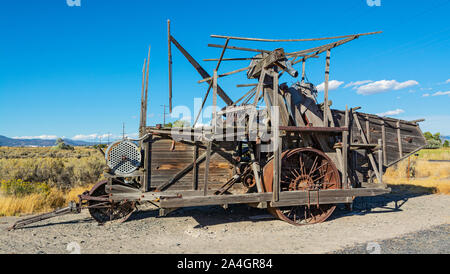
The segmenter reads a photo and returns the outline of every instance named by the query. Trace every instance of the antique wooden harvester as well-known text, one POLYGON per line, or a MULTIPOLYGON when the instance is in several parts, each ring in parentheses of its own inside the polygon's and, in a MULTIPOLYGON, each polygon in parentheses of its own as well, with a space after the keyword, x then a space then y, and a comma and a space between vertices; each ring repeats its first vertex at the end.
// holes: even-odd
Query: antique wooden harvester
POLYGON ((142 88, 140 127, 140 138, 136 140, 126 139, 112 143, 104 153, 108 168, 104 175, 107 179, 94 186, 92 190, 79 196, 80 200, 65 209, 19 221, 11 228, 15 228, 37 221, 69 212, 77 212, 86 207, 94 219, 101 223, 113 220, 126 220, 139 203, 149 202, 158 207, 162 216, 177 208, 193 206, 243 204, 266 209, 277 218, 295 225, 319 223, 327 219, 339 204, 351 205, 355 197, 380 195, 391 191, 383 182, 382 177, 386 168, 411 155, 426 145, 426 141, 418 125, 421 120, 407 121, 358 112, 359 107, 336 110, 330 108, 331 102, 328 98, 330 56, 332 49, 363 36, 375 34, 379 32, 310 39, 261 39, 214 35, 210 37, 225 40, 223 45, 208 45, 221 49, 220 58, 204 60, 218 62, 211 76, 200 65, 178 42, 170 33, 170 22, 168 22, 169 70, 169 107, 172 112, 172 63, 171 46, 175 45, 203 78, 199 83, 208 82, 208 88, 202 104, 202 109, 212 89, 212 123, 208 126, 196 126, 201 109, 192 126, 180 128, 170 128, 162 126, 150 127, 146 125, 149 61, 144 62, 142 88), (232 41, 262 41, 271 44, 286 42, 319 41, 331 40, 335 41, 317 47, 286 53, 283 48, 263 49, 246 48, 228 45, 232 41), (326 55, 323 102, 318 103, 316 86, 306 81, 306 61, 323 53, 326 55), (252 87, 240 99, 232 100, 219 85, 218 79, 238 72, 246 72, 246 79, 254 79, 256 83, 236 85, 240 87, 252 87), (249 66, 226 73, 218 74, 222 61, 250 61, 249 66), (223 58, 227 50, 253 53, 251 57, 223 58), (279 83, 280 77, 286 74, 300 79, 291 86, 279 83), (217 95, 225 102, 226 108, 217 108, 217 95), (300 75, 292 66, 302 64, 300 75))

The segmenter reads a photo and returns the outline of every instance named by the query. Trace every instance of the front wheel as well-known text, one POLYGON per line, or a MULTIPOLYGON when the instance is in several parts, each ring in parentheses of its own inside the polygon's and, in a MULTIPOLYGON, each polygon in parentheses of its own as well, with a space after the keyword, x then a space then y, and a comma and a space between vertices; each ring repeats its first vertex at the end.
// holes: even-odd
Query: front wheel
MULTIPOLYGON (((135 211, 136 207, 135 202, 124 201, 116 202, 106 202, 102 201, 88 200, 88 206, 90 215, 99 223, 102 224, 111 221, 118 220, 122 222, 126 221, 131 215, 135 211)), ((90 190, 89 195, 94 197, 105 198, 109 197, 105 189, 108 181, 102 181, 98 183, 90 190)), ((120 183, 113 182, 113 184, 118 184, 120 183)))

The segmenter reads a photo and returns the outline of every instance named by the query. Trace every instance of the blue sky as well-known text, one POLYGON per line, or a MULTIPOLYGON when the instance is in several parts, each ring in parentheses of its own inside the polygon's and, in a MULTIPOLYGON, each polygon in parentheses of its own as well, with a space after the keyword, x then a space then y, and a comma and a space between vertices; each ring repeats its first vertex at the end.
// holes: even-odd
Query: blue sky
MULTIPOLYGON (((123 121, 129 135, 138 131, 142 65, 151 43, 148 124, 162 123, 163 104, 168 104, 167 49, 166 19, 172 19, 172 35, 211 73, 216 63, 200 61, 206 58, 218 58, 221 49, 207 47, 208 43, 222 44, 224 40, 209 38, 210 34, 271 38, 309 38, 379 31, 383 34, 362 37, 332 51, 330 77, 332 81, 330 96, 334 108, 361 106, 363 112, 378 113, 409 120, 425 118, 422 129, 450 136, 450 35, 450 0, 422 1, 395 1, 381 0, 381 5, 369 7, 366 0, 336 1, 228 1, 224 4, 217 1, 193 1, 81 0, 81 7, 69 7, 65 0, 3 0, 0 9, 0 134, 12 137, 35 136, 61 136, 88 140, 104 134, 121 135, 123 121)), ((196 83, 201 78, 179 52, 173 47, 174 106, 183 105, 193 109, 194 97, 201 98, 204 94, 208 85, 196 83)), ((317 46, 316 42, 275 44, 232 41, 230 45, 270 49, 281 46, 291 51, 317 46)), ((219 83, 232 99, 237 99, 245 90, 234 85, 250 82, 242 74, 221 79, 219 83)), ((324 60, 322 56, 307 63, 307 77, 313 83, 318 85, 324 81, 324 60)), ((219 73, 247 66, 246 62, 224 62, 219 73)), ((250 57, 252 54, 227 51, 226 57, 250 57)), ((280 82, 293 83, 295 79, 284 75, 280 82)))

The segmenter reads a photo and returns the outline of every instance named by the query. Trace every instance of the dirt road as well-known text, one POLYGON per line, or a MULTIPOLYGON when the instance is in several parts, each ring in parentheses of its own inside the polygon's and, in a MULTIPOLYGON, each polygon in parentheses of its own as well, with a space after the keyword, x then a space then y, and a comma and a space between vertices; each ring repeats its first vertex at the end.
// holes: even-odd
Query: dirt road
POLYGON ((227 210, 216 206, 179 209, 166 217, 156 218, 158 211, 146 209, 134 214, 130 220, 123 224, 111 223, 100 227, 92 220, 87 212, 76 215, 68 215, 41 222, 19 230, 9 232, 4 230, 15 221, 18 217, 8 217, 0 218, 0 253, 68 253, 72 252, 89 253, 327 253, 347 250, 357 247, 360 252, 365 252, 365 244, 369 242, 379 243, 390 238, 407 236, 411 233, 430 229, 450 223, 450 195, 432 195, 403 193, 395 190, 392 194, 375 197, 356 199, 352 213, 342 208, 337 210, 327 222, 308 226, 296 227, 274 219, 263 210, 250 208, 244 205, 230 206, 227 210))

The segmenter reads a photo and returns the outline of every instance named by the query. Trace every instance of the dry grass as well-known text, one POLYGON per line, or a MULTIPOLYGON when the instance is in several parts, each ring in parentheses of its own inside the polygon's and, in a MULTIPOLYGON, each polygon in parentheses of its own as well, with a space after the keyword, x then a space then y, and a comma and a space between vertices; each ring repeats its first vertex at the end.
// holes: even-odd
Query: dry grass
POLYGON ((89 189, 97 182, 102 179, 102 173, 104 166, 104 158, 95 148, 77 147, 73 150, 60 150, 49 148, 18 148, 0 147, 0 216, 7 216, 47 212, 67 205, 69 201, 76 200, 78 195, 89 189))
POLYGON ((71 201, 78 201, 78 195, 91 188, 91 184, 84 187, 76 187, 66 191, 62 191, 53 187, 48 193, 33 193, 22 196, 8 195, 0 195, 0 216, 14 216, 23 214, 27 214, 48 212, 66 206, 71 201))
POLYGON ((410 166, 411 168, 409 181, 407 177, 407 173, 408 159, 404 160, 393 166, 388 169, 383 177, 383 179, 387 184, 407 186, 419 186, 429 190, 429 191, 433 193, 450 194, 450 162, 433 162, 428 160, 450 160, 450 149, 441 148, 443 149, 425 149, 420 151, 418 156, 410 156, 410 166))

